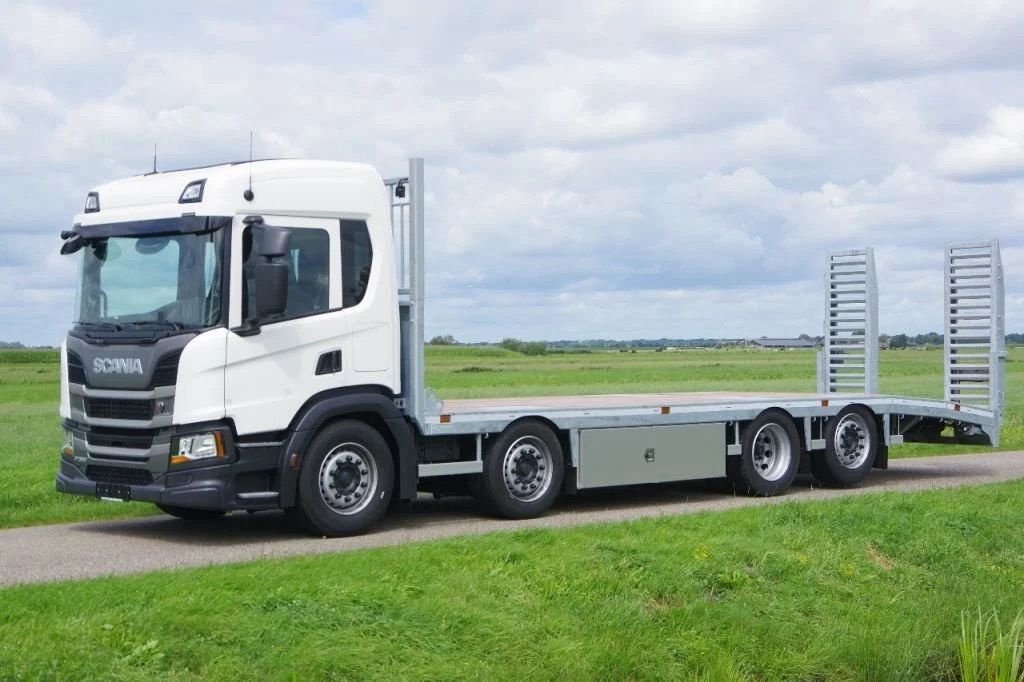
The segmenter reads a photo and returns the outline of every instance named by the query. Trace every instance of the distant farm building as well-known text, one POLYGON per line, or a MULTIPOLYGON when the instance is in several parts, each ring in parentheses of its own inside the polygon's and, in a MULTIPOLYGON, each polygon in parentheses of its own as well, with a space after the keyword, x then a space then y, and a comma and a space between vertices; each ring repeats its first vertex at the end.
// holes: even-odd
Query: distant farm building
POLYGON ((747 339, 744 345, 748 347, 769 350, 779 350, 812 349, 818 345, 812 340, 797 338, 788 339, 786 338, 759 338, 757 339, 747 339))

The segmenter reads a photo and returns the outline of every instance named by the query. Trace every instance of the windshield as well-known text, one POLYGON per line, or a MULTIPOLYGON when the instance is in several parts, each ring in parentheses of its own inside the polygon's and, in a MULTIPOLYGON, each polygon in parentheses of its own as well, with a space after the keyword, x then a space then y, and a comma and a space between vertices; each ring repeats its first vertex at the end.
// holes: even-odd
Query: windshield
POLYGON ((76 302, 76 324, 111 328, 193 329, 219 325, 222 315, 222 270, 224 229, 209 232, 167 235, 117 236, 90 239, 84 246, 76 302))

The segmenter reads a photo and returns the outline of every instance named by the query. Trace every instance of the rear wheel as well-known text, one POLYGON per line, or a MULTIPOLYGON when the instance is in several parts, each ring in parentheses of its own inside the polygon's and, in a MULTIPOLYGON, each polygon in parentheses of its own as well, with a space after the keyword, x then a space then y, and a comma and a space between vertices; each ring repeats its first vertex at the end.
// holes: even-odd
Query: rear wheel
POLYGON ((217 519, 222 517, 227 513, 223 510, 199 509, 160 504, 155 504, 161 511, 169 515, 188 521, 207 521, 217 519))
POLYGON ((365 423, 354 421, 342 421, 326 426, 312 442, 299 474, 298 499, 292 515, 314 533, 329 536, 351 535, 366 531, 383 517, 387 510, 394 489, 394 466, 389 446, 380 433, 365 423))
POLYGON ((865 478, 874 464, 879 448, 879 432, 875 416, 867 407, 852 405, 844 408, 834 417, 827 422, 825 435, 826 450, 815 454, 811 459, 812 472, 817 479, 826 485, 842 487, 857 484, 865 478))
POLYGON ((790 416, 779 409, 770 409, 763 412, 747 426, 743 434, 741 456, 727 457, 727 474, 736 491, 750 495, 770 496, 780 494, 790 487, 797 473, 801 451, 798 432, 790 416))
POLYGON ((508 518, 528 518, 541 515, 551 507, 561 490, 565 467, 562 449, 556 434, 546 425, 536 422, 521 422, 508 427, 490 443, 484 461, 484 466, 475 487, 476 497, 489 512, 508 518))

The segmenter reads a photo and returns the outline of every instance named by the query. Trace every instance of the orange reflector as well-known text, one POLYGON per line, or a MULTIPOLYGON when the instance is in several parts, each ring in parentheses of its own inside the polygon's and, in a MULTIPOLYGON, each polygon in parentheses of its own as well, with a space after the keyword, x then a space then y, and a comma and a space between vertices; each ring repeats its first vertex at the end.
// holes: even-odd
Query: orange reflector
POLYGON ((828 407, 829 405, 829 401, 828 399, 825 399, 821 400, 821 406, 824 407, 828 407))
POLYGON ((181 455, 175 455, 171 457, 171 464, 182 464, 191 461, 187 456, 181 455))
POLYGON ((221 458, 225 457, 225 451, 223 443, 223 437, 221 432, 217 431, 218 432, 214 432, 215 443, 216 443, 217 458, 221 458))
POLYGON ((289 464, 292 469, 296 471, 300 470, 299 469, 299 453, 291 453, 289 460, 289 464))
POLYGON ((439 419, 440 423, 450 423, 451 421, 451 415, 449 414, 442 414, 439 419))
POLYGON ((961 407, 960 403, 956 403, 954 406, 954 411, 958 412, 961 411, 961 407))
POLYGON ((670 406, 662 406, 660 411, 662 415, 665 415, 670 414, 671 408, 670 410, 670 406))

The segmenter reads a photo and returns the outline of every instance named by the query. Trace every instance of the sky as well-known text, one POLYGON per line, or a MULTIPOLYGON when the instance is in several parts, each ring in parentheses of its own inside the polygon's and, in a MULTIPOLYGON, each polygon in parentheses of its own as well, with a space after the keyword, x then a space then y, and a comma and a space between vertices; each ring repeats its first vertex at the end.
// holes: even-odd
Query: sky
POLYGON ((578 1, 287 2, 43 3, 0 1, 0 340, 57 345, 73 315, 76 261, 58 255, 59 239, 93 185, 150 170, 154 142, 163 169, 247 158, 250 130, 258 157, 309 157, 369 162, 386 177, 405 173, 410 155, 426 158, 427 335, 452 334, 459 340, 791 336, 821 331, 824 259, 828 250, 874 246, 880 275, 880 331, 917 333, 942 329, 942 249, 948 244, 1000 238, 1006 273, 1007 330, 1024 332, 1024 4, 1017 2, 900 2, 578 1))

